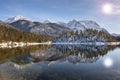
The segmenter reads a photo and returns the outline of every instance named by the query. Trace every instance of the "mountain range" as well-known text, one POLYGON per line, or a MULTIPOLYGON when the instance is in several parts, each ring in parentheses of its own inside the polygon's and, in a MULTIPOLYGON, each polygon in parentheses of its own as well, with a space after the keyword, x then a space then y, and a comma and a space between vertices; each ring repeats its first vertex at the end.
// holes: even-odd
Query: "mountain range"
POLYGON ((14 26, 14 27, 26 32, 32 32, 32 33, 45 35, 52 36, 60 36, 58 35, 62 34, 62 32, 65 32, 70 30, 68 27, 62 26, 58 24, 54 23, 45 23, 37 22, 33 22, 26 20, 18 20, 18 21, 11 23, 9 24, 13 26, 14 26))
POLYGON ((14 26, 14 27, 26 32, 32 32, 36 34, 40 34, 52 36, 59 36, 61 33, 66 32, 72 30, 81 30, 90 29, 99 30, 103 30, 107 32, 107 30, 104 30, 106 29, 100 27, 96 22, 87 20, 83 21, 79 21, 75 20, 69 21, 68 23, 60 22, 56 22, 56 23, 49 20, 50 19, 43 21, 45 22, 36 22, 26 18, 22 16, 14 16, 16 17, 9 18, 5 21, 9 21, 9 24, 13 26, 14 26))
MULTIPOLYGON (((32 23, 35 24, 40 23, 45 24, 52 23, 66 27, 72 29, 82 30, 89 29, 101 30, 105 29, 104 30, 106 29, 100 27, 96 22, 89 20, 78 21, 76 20, 69 21, 68 23, 60 22, 53 22, 49 19, 48 19, 43 22, 37 22, 26 18, 22 16, 14 16, 16 17, 8 18, 5 22, 9 23, 14 26, 15 23, 22 26, 20 27, 24 26, 22 25, 23 24, 25 23, 25 20, 27 24, 28 22, 29 25, 28 26, 31 26, 29 27, 33 26, 32 23), (19 20, 19 24, 18 22, 19 20), (22 21, 24 21, 23 23, 22 21)), ((26 26, 27 28, 27 25, 24 25, 26 26)))
MULTIPOLYGON (((103 37, 103 36, 99 35, 98 37, 98 34, 99 32, 103 32, 104 34, 102 35, 107 35, 107 36, 107 39, 106 38, 105 40, 106 37, 104 37, 104 38, 105 39, 104 40, 101 41, 106 41, 108 39, 109 39, 108 36, 112 38, 114 37, 112 36, 116 37, 115 36, 111 34, 105 29, 101 27, 99 27, 101 26, 94 21, 90 20, 85 20, 81 21, 75 20, 69 21, 68 23, 62 22, 53 22, 49 20, 50 19, 43 21, 45 22, 37 22, 29 19, 22 16, 14 16, 16 17, 9 18, 5 21, 4 21, 7 25, 11 25, 13 29, 14 28, 17 29, 23 32, 31 33, 36 35, 40 35, 47 36, 55 38, 62 38, 59 36, 65 36, 65 35, 70 33, 72 32, 76 32, 76 31, 80 33, 78 34, 77 35, 81 35, 80 32, 85 36, 84 37, 84 38, 86 37, 91 38, 91 39, 96 36, 96 38, 101 37, 103 37), (91 37, 86 35, 87 34, 95 34, 94 35, 94 36, 92 35, 91 37), (86 33, 86 34, 84 34, 83 33, 83 32, 86 33), (90 31, 92 32, 87 32, 90 31), (96 30, 96 34, 95 32, 96 30)), ((76 34, 74 34, 75 37, 76 34)), ((82 36, 81 38, 83 39, 82 36)), ((101 39, 103 39, 103 38, 101 38, 101 39)), ((68 39, 68 36, 67 37, 68 39)))

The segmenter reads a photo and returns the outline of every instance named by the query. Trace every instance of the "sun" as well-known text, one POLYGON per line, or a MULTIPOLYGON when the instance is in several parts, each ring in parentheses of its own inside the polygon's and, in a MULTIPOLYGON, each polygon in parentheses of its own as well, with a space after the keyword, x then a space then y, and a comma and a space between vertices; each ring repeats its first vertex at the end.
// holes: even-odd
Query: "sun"
POLYGON ((108 3, 104 4, 102 7, 102 11, 106 14, 111 14, 113 10, 112 4, 108 3))
POLYGON ((106 58, 103 63, 105 67, 111 67, 113 64, 113 60, 110 58, 106 58))

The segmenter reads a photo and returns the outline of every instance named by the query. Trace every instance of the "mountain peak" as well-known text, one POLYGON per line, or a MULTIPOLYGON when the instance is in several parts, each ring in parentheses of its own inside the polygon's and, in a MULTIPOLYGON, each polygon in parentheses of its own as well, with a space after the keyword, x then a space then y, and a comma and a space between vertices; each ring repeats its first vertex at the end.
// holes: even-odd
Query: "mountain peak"
POLYGON ((68 22, 68 26, 73 29, 81 30, 88 29, 101 30, 101 27, 95 22, 91 20, 77 21, 79 20, 73 20, 68 22))
POLYGON ((54 22, 50 19, 46 19, 46 21, 45 19, 43 23, 50 23, 54 22))
POLYGON ((74 20, 68 22, 67 24, 71 29, 84 30, 85 28, 80 22, 74 19, 74 20))
POLYGON ((7 19, 6 21, 7 23, 11 23, 15 22, 19 20, 24 20, 33 21, 31 20, 26 18, 26 17, 18 15, 19 16, 15 16, 7 19))

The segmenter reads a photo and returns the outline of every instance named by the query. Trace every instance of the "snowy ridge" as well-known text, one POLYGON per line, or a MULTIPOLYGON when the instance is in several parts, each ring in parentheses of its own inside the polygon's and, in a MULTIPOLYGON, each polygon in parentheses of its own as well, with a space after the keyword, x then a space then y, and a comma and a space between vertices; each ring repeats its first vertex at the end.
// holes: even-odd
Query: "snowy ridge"
POLYGON ((81 21, 73 20, 71 21, 70 21, 66 24, 72 29, 82 30, 89 29, 98 30, 102 30, 102 29, 96 22, 87 20, 85 21, 81 21))
POLYGON ((79 21, 73 20, 74 21, 69 21, 67 25, 72 29, 83 30, 85 29, 85 25, 84 27, 79 21))
POLYGON ((85 28, 89 29, 93 29, 100 30, 101 28, 96 22, 92 21, 79 21, 85 28))
POLYGON ((47 35, 45 34, 52 36, 56 36, 56 33, 58 37, 59 35, 60 34, 64 32, 73 31, 73 30, 76 31, 76 30, 79 31, 83 31, 87 29, 90 29, 99 31, 103 31, 107 33, 109 33, 107 30, 101 27, 94 21, 90 20, 82 20, 84 21, 76 20, 74 18, 74 20, 67 22, 63 22, 61 21, 57 22, 53 21, 50 19, 46 19, 45 21, 41 22, 33 22, 33 21, 22 16, 17 16, 10 18, 7 20, 6 21, 7 23, 11 23, 12 26, 14 26, 19 29, 23 31, 31 32, 37 34, 42 34, 47 35), (25 21, 20 21, 23 20, 25 21))
MULTIPOLYGON (((44 21, 39 23, 47 24, 48 23, 55 23, 60 25, 63 26, 67 27, 71 29, 82 30, 88 29, 99 30, 104 30, 104 28, 101 28, 96 22, 89 20, 80 21, 78 20, 72 19, 74 20, 70 21, 67 23, 61 21, 57 22, 55 22, 48 18, 49 19, 47 19, 44 21)), ((14 17, 9 18, 5 21, 8 23, 12 23, 20 20, 25 20, 33 22, 32 20, 28 19, 23 16, 16 16, 14 17)))
POLYGON ((29 19, 28 19, 23 16, 16 16, 9 18, 4 22, 11 23, 15 22, 19 20, 24 20, 33 21, 29 19))

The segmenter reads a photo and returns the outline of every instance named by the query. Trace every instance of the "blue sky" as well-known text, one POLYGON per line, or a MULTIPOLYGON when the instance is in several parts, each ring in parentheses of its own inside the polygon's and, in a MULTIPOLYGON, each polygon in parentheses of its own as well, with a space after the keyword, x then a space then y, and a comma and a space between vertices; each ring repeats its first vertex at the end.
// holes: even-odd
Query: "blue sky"
POLYGON ((34 20, 38 21, 42 21, 46 19, 50 19, 54 21, 64 21, 66 22, 74 19, 79 20, 92 20, 97 22, 102 27, 106 28, 109 32, 114 33, 119 33, 120 35, 120 18, 120 14, 107 15, 102 12, 101 10, 101 6, 105 3, 111 3, 115 5, 120 5, 120 0, 0 0, 0 20, 5 20, 9 17, 12 17, 17 15, 21 15, 34 20))

